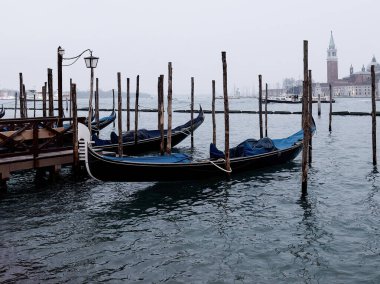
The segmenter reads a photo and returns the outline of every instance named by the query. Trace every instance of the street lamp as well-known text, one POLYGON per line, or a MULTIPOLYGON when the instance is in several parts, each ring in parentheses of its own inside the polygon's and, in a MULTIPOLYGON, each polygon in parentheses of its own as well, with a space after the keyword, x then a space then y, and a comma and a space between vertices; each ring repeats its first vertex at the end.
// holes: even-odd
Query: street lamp
POLYGON ((92 109, 92 103, 93 93, 94 77, 94 73, 93 69, 97 67, 98 59, 100 58, 92 56, 92 52, 90 49, 90 56, 84 58, 86 66, 86 67, 91 69, 91 76, 90 95, 89 105, 88 120, 88 127, 91 134, 91 127, 92 109))
MULTIPOLYGON (((62 105, 62 66, 70 66, 74 64, 86 51, 90 52, 90 56, 84 58, 85 60, 86 67, 91 69, 91 77, 90 94, 89 107, 88 122, 88 126, 91 133, 91 125, 92 109, 93 87, 93 83, 94 73, 93 69, 97 67, 97 65, 99 58, 92 55, 92 50, 88 49, 85 50, 77 56, 69 58, 63 58, 64 52, 66 51, 60 47, 58 47, 58 80, 59 89, 58 91, 61 97, 60 102, 62 105), (62 60, 74 60, 71 64, 62 65, 62 60)), ((61 104, 60 109, 61 111, 62 109, 62 118, 63 116, 63 107, 61 104)))
POLYGON ((65 52, 65 50, 59 46, 57 50, 58 64, 58 109, 59 117, 58 126, 60 126, 60 128, 63 124, 62 120, 63 116, 63 107, 62 102, 63 98, 62 93, 62 66, 63 56, 65 52))

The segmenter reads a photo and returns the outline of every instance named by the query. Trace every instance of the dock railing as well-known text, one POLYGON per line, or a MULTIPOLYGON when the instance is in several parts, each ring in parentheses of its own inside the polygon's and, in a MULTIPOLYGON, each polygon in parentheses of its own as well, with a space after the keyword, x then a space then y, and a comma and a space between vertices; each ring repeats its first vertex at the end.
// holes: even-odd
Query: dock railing
MULTIPOLYGON (((40 153, 58 151, 72 149, 73 145, 72 141, 72 123, 71 125, 72 118, 46 117, 39 117, 41 118, 13 119, 2 119, 0 122, 0 159, 6 157, 12 157, 30 154, 36 159, 40 153), (63 123, 63 127, 58 127, 60 121, 63 123)), ((84 122, 85 118, 78 118, 79 122, 84 122)))

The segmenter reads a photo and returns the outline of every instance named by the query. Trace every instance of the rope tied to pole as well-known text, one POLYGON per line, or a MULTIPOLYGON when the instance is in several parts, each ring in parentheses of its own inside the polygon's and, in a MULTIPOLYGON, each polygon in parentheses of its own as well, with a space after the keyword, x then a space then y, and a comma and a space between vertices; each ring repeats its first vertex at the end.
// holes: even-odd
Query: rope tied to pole
MULTIPOLYGON (((227 170, 219 166, 212 161, 210 159, 209 162, 217 168, 224 172, 229 173, 233 172, 232 171, 232 167, 230 170, 227 170)), ((225 162, 225 159, 219 159, 216 161, 220 161, 225 162)))

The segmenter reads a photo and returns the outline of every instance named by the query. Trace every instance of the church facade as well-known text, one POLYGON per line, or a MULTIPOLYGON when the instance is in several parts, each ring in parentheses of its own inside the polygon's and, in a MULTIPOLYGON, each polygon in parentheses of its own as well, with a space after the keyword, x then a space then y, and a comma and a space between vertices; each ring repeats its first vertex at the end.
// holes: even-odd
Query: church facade
POLYGON ((329 86, 331 83, 332 89, 333 97, 370 97, 372 92, 371 85, 371 65, 375 66, 376 82, 376 95, 378 98, 378 90, 380 75, 380 64, 376 60, 375 56, 373 56, 371 61, 365 68, 364 64, 359 71, 355 72, 353 66, 350 66, 349 75, 340 79, 338 76, 338 63, 337 48, 336 48, 332 32, 331 33, 329 45, 327 52, 327 83, 321 83, 316 85, 315 92, 317 94, 319 93, 323 96, 329 96, 329 86))

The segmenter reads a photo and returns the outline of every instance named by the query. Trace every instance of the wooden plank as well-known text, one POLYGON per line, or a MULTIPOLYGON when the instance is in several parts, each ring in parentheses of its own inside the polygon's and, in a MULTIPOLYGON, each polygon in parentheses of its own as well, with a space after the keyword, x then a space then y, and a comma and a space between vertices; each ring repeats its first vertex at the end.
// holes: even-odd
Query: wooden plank
MULTIPOLYGON (((33 140, 33 130, 24 130, 24 131, 20 133, 12 139, 16 141, 33 140)), ((56 134, 53 132, 49 130, 44 128, 45 129, 38 129, 38 139, 45 139, 54 137, 56 134)), ((7 132, 2 132, 3 135, 9 137, 18 131, 5 131, 7 132)), ((53 130, 54 130, 61 133, 65 131, 65 127, 60 127, 58 128, 53 128, 53 130)), ((1 136, 0 138, 0 142, 4 141, 4 140, 1 136)))

